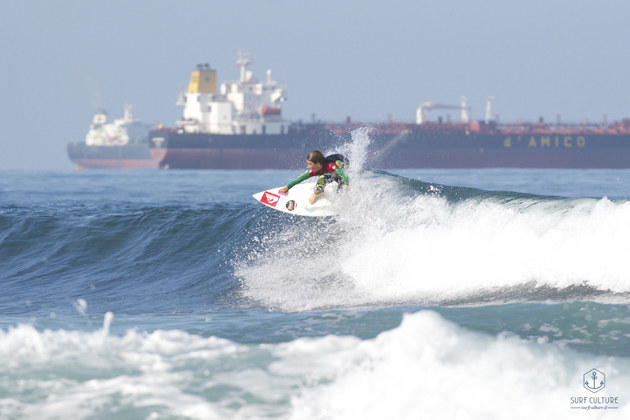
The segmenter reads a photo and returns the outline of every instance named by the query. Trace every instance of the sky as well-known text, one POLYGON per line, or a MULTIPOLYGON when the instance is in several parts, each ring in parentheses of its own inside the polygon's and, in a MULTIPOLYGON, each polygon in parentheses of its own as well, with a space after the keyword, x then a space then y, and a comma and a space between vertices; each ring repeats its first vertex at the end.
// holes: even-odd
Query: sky
MULTIPOLYGON (((377 122, 391 117, 404 122, 415 121, 416 107, 427 101, 457 105, 461 96, 467 96, 473 119, 484 119, 486 95, 494 96, 492 114, 499 114, 501 123, 519 119, 555 121, 558 113, 564 122, 600 121, 605 113, 609 122, 630 117, 630 2, 618 0, 587 1, 579 0, 414 0, 338 0, 296 1, 282 0, 178 1, 154 0, 24 0, 0 2, 0 169, 71 170, 75 167, 66 155, 66 143, 84 140, 96 109, 105 108, 112 119, 123 117, 123 104, 132 104, 134 116, 148 123, 174 126, 183 109, 175 105, 178 93, 186 88, 192 71, 198 63, 208 63, 217 71, 218 81, 238 79, 237 50, 248 52, 257 60, 249 69, 262 81, 269 68, 275 81, 287 88, 288 99, 283 106, 283 116, 289 119, 341 121, 350 116, 353 121, 377 122)), ((440 113, 434 109, 428 117, 435 120, 440 113)))

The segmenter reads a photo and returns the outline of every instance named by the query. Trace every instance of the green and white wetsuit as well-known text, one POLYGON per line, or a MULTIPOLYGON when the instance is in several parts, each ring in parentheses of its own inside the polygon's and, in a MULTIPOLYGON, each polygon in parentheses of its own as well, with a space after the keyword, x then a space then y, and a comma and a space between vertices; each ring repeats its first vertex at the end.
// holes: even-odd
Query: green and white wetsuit
POLYGON ((316 184, 316 189, 323 192, 326 184, 331 182, 336 181, 340 187, 343 185, 349 185, 348 178, 342 169, 343 167, 343 163, 340 159, 335 161, 328 161, 318 172, 308 171, 287 185, 289 189, 301 182, 313 176, 320 176, 316 184))

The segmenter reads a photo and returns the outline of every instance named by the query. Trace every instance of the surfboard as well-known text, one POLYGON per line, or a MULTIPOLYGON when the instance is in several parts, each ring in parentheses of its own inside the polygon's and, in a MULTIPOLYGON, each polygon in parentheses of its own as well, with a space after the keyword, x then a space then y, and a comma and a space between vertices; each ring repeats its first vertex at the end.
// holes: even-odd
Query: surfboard
POLYGON ((313 192, 314 187, 314 183, 299 184, 290 189, 285 196, 278 191, 283 187, 274 188, 254 194, 253 197, 258 201, 266 206, 282 212, 300 216, 315 217, 320 217, 333 216, 339 213, 339 206, 337 202, 337 183, 334 182, 327 185, 323 193, 315 203, 310 204, 309 199, 313 192))

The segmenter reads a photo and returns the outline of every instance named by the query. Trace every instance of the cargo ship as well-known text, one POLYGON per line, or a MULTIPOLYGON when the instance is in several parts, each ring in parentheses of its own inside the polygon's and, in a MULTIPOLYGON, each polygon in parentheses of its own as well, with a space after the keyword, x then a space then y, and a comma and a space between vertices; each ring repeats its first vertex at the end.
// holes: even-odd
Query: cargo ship
POLYGON ((587 122, 576 124, 546 123, 541 118, 536 122, 516 122, 502 125, 491 118, 491 97, 487 97, 485 120, 470 120, 466 97, 461 97, 459 105, 444 105, 426 102, 417 109, 415 123, 386 122, 370 124, 351 122, 349 118, 343 123, 291 122, 282 118, 282 104, 287 98, 286 90, 273 81, 269 70, 265 81, 259 82, 247 68, 254 61, 249 55, 239 52, 237 64, 240 69, 240 79, 233 81, 225 81, 218 89, 216 72, 207 65, 199 65, 192 73, 187 92, 181 94, 177 104, 184 107, 183 116, 173 128, 162 128, 149 132, 150 153, 161 168, 202 169, 290 169, 303 167, 305 156, 313 149, 331 153, 350 141, 353 131, 367 128, 370 140, 367 165, 372 168, 390 169, 409 168, 630 168, 630 120, 626 119, 621 122, 595 124, 587 122), (427 113, 434 109, 451 109, 461 113, 461 119, 455 123, 441 117, 436 121, 427 121, 427 113))
POLYGON ((67 145, 68 156, 75 163, 78 170, 87 168, 94 169, 114 168, 119 169, 158 168, 159 162, 152 157, 148 144, 148 137, 151 127, 140 120, 132 118, 132 105, 124 105, 124 117, 109 123, 107 111, 99 109, 94 116, 84 142, 72 142, 67 145))

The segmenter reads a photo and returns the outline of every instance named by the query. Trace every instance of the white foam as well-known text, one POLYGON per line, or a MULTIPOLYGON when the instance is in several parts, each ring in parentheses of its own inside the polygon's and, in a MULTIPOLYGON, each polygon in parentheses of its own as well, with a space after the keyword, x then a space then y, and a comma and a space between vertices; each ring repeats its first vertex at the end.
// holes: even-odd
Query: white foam
POLYGON ((209 403, 200 393, 189 393, 187 388, 196 386, 194 378, 200 366, 223 362, 245 348, 231 342, 213 337, 206 339, 180 331, 157 331, 150 334, 129 330, 123 337, 107 335, 112 316, 105 316, 104 329, 90 333, 60 330, 38 332, 30 325, 20 325, 7 331, 0 330, 0 376, 4 377, 0 387, 0 414, 15 417, 46 419, 51 418, 83 419, 103 412, 120 413, 120 418, 126 418, 126 413, 137 413, 129 416, 137 419, 138 413, 156 411, 189 418, 228 418, 222 405, 209 403))
POLYGON ((627 419, 630 397, 630 360, 588 355, 548 344, 540 344, 505 335, 494 337, 468 331, 445 320, 434 312, 424 311, 405 316, 400 326, 366 341, 353 337, 328 336, 319 338, 302 338, 283 344, 242 345, 214 337, 204 338, 177 330, 146 333, 129 330, 122 336, 104 335, 103 330, 92 333, 59 330, 39 332, 24 324, 0 333, 0 414, 7 418, 88 418, 106 415, 128 418, 248 419, 253 418, 317 419, 365 419, 470 418, 557 419, 575 415, 570 398, 594 396, 582 387, 583 375, 595 367, 606 375, 606 387, 595 396, 618 397, 618 409, 588 413, 590 418, 627 419))
POLYGON ((341 268, 346 275, 352 277, 357 289, 375 297, 396 299, 414 295, 444 298, 500 287, 513 286, 533 281, 538 284, 561 288, 586 282, 591 286, 615 292, 628 292, 630 287, 626 280, 630 272, 630 268, 623 260, 630 250, 627 239, 630 232, 630 204, 615 204, 608 201, 583 200, 579 208, 566 210, 562 213, 549 213, 546 208, 525 210, 488 202, 449 205, 439 199, 418 197, 407 209, 402 227, 398 228, 395 220, 390 220, 392 228, 388 231, 370 232, 350 244, 347 257, 341 268))
POLYGON ((72 302, 73 306, 81 316, 86 314, 87 305, 87 302, 83 299, 80 298, 75 301, 72 302))
POLYGON ((293 342, 283 347, 279 353, 294 360, 307 359, 312 361, 304 366, 303 375, 312 374, 311 381, 324 383, 307 389, 293 400, 292 419, 345 418, 378 419, 388 418, 405 419, 432 418, 467 419, 496 418, 529 419, 533 416, 543 419, 568 418, 572 413, 570 397, 593 396, 582 388, 582 375, 597 365, 607 373, 606 396, 617 396, 622 403, 618 411, 588 413, 598 418, 627 418, 630 377, 624 373, 628 360, 588 359, 575 353, 546 345, 538 345, 512 337, 502 336, 494 338, 466 331, 442 319, 436 313, 424 312, 405 317, 400 327, 380 335, 374 340, 348 342, 336 337, 312 341, 329 340, 328 347, 335 350, 326 351, 320 342, 314 352, 302 343, 293 342))

